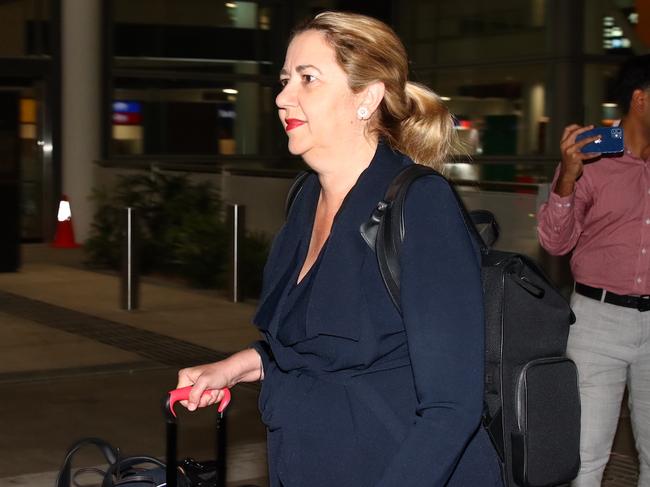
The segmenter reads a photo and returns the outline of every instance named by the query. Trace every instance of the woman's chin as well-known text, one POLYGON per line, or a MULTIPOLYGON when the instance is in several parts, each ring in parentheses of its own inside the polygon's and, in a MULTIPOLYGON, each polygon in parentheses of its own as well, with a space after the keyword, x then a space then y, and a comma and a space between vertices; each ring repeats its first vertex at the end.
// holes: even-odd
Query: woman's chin
POLYGON ((288 149, 291 154, 295 156, 301 156, 306 152, 306 148, 302 145, 294 143, 293 144, 290 139, 288 145, 288 149))

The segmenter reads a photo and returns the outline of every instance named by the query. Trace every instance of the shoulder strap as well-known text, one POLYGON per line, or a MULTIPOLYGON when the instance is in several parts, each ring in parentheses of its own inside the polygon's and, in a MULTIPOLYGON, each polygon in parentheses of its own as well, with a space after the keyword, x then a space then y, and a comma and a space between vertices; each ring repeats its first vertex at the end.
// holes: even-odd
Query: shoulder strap
POLYGON ((288 217, 290 211, 294 201, 301 191, 305 181, 308 176, 314 172, 312 171, 306 170, 300 172, 296 177, 293 182, 287 194, 285 202, 285 218, 288 217))
MULTIPOLYGON (((400 278, 399 253, 404 235, 404 205, 409 187, 417 179, 424 176, 434 176, 444 178, 440 173, 429 167, 417 164, 412 164, 401 170, 388 187, 384 199, 379 202, 370 219, 361 226, 361 234, 369 245, 375 250, 382 278, 394 304, 401 313, 400 298, 400 278)), ((488 253, 491 245, 495 242, 498 235, 498 227, 493 214, 485 210, 469 213, 454 188, 450 186, 455 197, 467 228, 483 254, 488 253), (479 232, 477 224, 483 229, 479 232)))

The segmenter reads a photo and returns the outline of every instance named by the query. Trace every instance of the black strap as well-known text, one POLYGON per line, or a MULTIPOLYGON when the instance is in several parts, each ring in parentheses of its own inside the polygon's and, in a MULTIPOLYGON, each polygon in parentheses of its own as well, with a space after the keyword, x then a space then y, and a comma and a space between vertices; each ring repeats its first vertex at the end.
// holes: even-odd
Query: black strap
MULTIPOLYGON (((400 277, 399 254, 405 231, 404 226, 404 206, 409 187, 417 178, 428 176, 445 177, 430 167, 417 164, 412 164, 400 171, 390 184, 383 200, 379 202, 370 219, 361 226, 360 230, 363 237, 366 241, 376 252, 382 278, 393 302, 401 313, 400 298, 400 277)), ((468 212, 462 200, 454 188, 450 185, 462 215, 465 225, 483 254, 487 254, 491 245, 495 242, 498 237, 499 229, 493 214, 486 210, 468 212), (482 226, 480 232, 476 225, 482 226)))
POLYGON ((133 473, 133 468, 139 465, 150 464, 154 465, 164 471, 166 467, 164 463, 156 458, 149 456, 131 456, 121 459, 119 459, 109 467, 102 483, 102 487, 118 487, 130 483, 142 483, 144 487, 146 484, 151 485, 156 485, 154 479, 144 470, 140 473, 133 473))
POLYGON ((305 181, 308 176, 314 172, 307 170, 306 171, 302 171, 297 175, 290 188, 287 194, 285 202, 285 218, 288 217, 290 211, 293 205, 293 203, 301 191, 305 181))
POLYGON ((88 437, 80 440, 70 447, 67 453, 62 466, 59 472, 56 483, 56 487, 70 487, 71 475, 71 463, 76 452, 83 447, 87 445, 95 445, 102 453, 109 465, 109 468, 114 465, 118 457, 118 452, 112 445, 100 438, 92 437, 88 437))

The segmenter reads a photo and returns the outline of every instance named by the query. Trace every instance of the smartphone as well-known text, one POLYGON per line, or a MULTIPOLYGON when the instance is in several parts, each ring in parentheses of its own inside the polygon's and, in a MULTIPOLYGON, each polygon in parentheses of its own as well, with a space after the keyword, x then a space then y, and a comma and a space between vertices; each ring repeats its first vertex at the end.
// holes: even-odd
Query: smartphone
POLYGON ((581 152, 586 153, 593 153, 612 154, 624 152, 624 146, 623 129, 620 127, 597 127, 576 136, 576 142, 588 137, 597 136, 597 134, 601 138, 582 147, 581 152))

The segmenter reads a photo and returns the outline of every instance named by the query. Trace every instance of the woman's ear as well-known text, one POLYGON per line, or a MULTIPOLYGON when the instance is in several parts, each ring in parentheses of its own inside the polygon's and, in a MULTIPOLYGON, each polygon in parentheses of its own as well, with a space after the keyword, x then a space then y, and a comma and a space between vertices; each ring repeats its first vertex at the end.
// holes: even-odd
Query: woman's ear
POLYGON ((359 101, 360 99, 359 107, 365 107, 368 112, 368 116, 365 118, 370 118, 375 111, 376 111, 384 97, 385 89, 384 83, 379 81, 371 84, 364 89, 360 94, 359 101))

